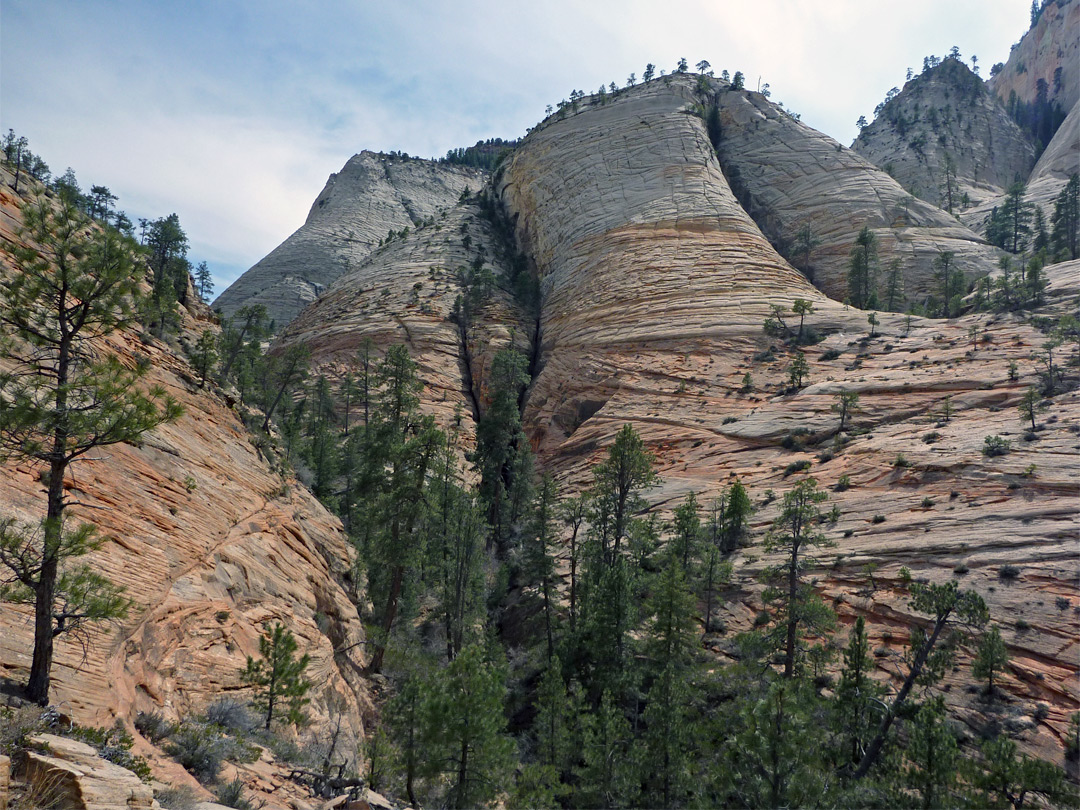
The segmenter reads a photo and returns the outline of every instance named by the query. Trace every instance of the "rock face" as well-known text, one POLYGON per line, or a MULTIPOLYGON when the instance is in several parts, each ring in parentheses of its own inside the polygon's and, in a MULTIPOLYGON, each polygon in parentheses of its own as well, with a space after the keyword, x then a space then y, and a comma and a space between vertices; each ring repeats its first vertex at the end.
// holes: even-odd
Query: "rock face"
MULTIPOLYGON (((226 693, 242 695, 239 675, 247 656, 259 657, 259 636, 270 622, 285 623, 312 661, 306 674, 316 685, 310 710, 316 723, 325 719, 329 700, 345 706, 346 725, 352 740, 362 739, 364 719, 371 712, 366 683, 360 676, 364 630, 350 595, 353 554, 339 523, 302 486, 273 470, 222 396, 198 389, 196 375, 167 345, 123 332, 109 338, 122 363, 148 362, 147 385, 159 384, 185 408, 183 417, 145 436, 140 446, 113 445, 74 465, 68 489, 70 519, 94 522, 107 541, 87 559, 94 568, 125 589, 136 605, 124 622, 93 626, 86 638, 58 637, 50 698, 82 725, 109 726, 121 719, 129 728, 138 711, 160 711, 170 719, 193 717, 226 693)), ((0 612, 0 676, 19 682, 26 681, 33 644, 31 609, 5 604, 0 612)), ((3 467, 0 508, 4 516, 27 522, 39 521, 45 511, 38 466, 13 462, 3 467)), ((2 236, 12 240, 19 212, 5 182, 0 200, 4 213, 2 236)))
POLYGON ((875 121, 861 131, 851 148, 880 168, 885 168, 913 195, 946 209, 950 208, 945 187, 946 155, 953 161, 955 175, 952 207, 953 213, 1002 194, 1017 177, 1027 177, 1035 161, 1035 147, 1016 124, 994 94, 959 59, 945 58, 941 63, 908 82, 897 96, 885 103, 875 121))
POLYGON ((1019 100, 1031 104, 1039 96, 1039 82, 1045 82, 1047 101, 1059 104, 1061 109, 1067 112, 1080 100, 1080 3, 1075 0, 1050 0, 1044 3, 1037 22, 1014 47, 1002 71, 988 82, 1003 103, 1007 103, 1014 92, 1019 100))
POLYGON ((304 225, 283 243, 246 272, 213 303, 228 317, 247 304, 263 304, 280 328, 290 321, 334 280, 365 258, 390 231, 411 229, 454 204, 464 190, 478 190, 486 175, 482 171, 414 158, 403 158, 364 151, 352 157, 339 173, 332 175, 313 205, 304 225))
POLYGON ((977 235, 938 207, 910 195, 898 182, 864 158, 789 116, 758 93, 728 90, 717 95, 721 116, 720 160, 740 199, 775 245, 792 246, 800 229, 808 225, 820 245, 813 250, 807 273, 821 290, 838 301, 846 298, 850 251, 860 230, 867 225, 877 237, 879 261, 879 287, 884 288, 886 270, 898 259, 907 300, 921 300, 934 290, 933 261, 943 251, 951 251, 968 279, 989 273, 996 264, 996 252, 977 235))

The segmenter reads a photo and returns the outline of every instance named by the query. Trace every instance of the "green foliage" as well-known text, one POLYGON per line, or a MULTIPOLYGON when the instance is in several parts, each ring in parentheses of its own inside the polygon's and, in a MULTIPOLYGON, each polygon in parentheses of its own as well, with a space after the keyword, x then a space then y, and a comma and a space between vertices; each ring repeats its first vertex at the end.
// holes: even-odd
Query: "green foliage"
POLYGON ((817 561, 806 553, 814 548, 824 548, 834 546, 817 528, 824 519, 819 506, 829 495, 818 488, 816 479, 810 477, 801 481, 783 497, 781 509, 764 541, 765 552, 783 554, 783 561, 766 569, 762 577, 769 583, 763 594, 763 601, 772 607, 774 629, 769 633, 773 647, 783 651, 784 677, 793 678, 805 659, 806 650, 800 639, 808 633, 822 633, 832 628, 836 619, 810 585, 803 580, 803 573, 817 561))
POLYGON ((983 743, 982 747, 985 769, 976 775, 975 783, 986 795, 988 805, 993 800, 1008 802, 1013 808, 1021 808, 1029 794, 1037 794, 1054 807, 1080 807, 1080 799, 1074 786, 1070 785, 1064 771, 1050 762, 1018 754, 1017 743, 1001 735, 983 743))
POLYGON ((982 449, 983 456, 992 457, 1004 455, 1010 452, 1011 448, 1011 444, 1008 440, 996 435, 991 435, 984 438, 982 449))
POLYGON ((848 274, 848 293, 852 305, 861 309, 870 308, 876 298, 877 280, 877 238, 868 226, 864 226, 858 235, 851 251, 848 274))
POLYGON ((310 700, 304 696, 312 685, 302 675, 311 660, 307 653, 296 659, 297 644, 292 634, 280 622, 265 631, 259 642, 261 659, 257 661, 248 656, 245 670, 241 672, 241 682, 254 687, 255 693, 252 703, 265 717, 264 728, 269 731, 275 715, 293 726, 306 722, 301 708, 310 700))
POLYGON ((809 373, 809 365, 803 352, 797 350, 794 358, 788 369, 789 379, 792 386, 796 389, 802 388, 806 377, 809 373))
POLYGON ((513 744, 506 734, 503 707, 505 689, 503 668, 488 659, 480 645, 472 644, 463 649, 453 662, 436 674, 423 706, 423 724, 428 766, 446 780, 445 806, 451 808, 469 808, 489 805, 496 799, 499 789, 507 783, 512 761, 513 744))
POLYGON ((529 380, 527 357, 511 347, 499 350, 493 359, 488 384, 492 399, 477 423, 477 444, 475 464, 481 478, 479 496, 486 509, 487 520, 492 529, 491 542, 504 553, 515 523, 523 514, 522 506, 529 501, 527 488, 531 483, 531 452, 522 428, 519 399, 529 380))
POLYGON ((993 625, 983 635, 978 646, 975 658, 972 664, 972 671, 975 678, 987 680, 987 694, 992 695, 994 690, 994 675, 1001 672, 1007 665, 1010 657, 1006 646, 997 625, 993 625))
POLYGON ((1080 258, 1080 173, 1073 173, 1055 201, 1054 209, 1051 221, 1051 237, 1052 255, 1056 261, 1080 258))
POLYGON ((952 795, 957 783, 957 772, 961 754, 956 738, 948 725, 943 701, 939 698, 923 705, 915 715, 905 753, 907 762, 903 774, 905 786, 919 794, 921 807, 926 809, 952 805, 952 795))

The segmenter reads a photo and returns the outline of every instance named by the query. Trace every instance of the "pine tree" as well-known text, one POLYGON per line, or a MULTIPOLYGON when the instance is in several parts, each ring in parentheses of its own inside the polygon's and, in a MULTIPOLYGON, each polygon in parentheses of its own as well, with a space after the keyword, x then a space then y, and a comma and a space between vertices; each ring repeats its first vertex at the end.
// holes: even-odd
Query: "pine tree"
POLYGON ((451 663, 436 674, 424 704, 424 725, 429 765, 440 773, 448 786, 443 806, 457 810, 491 804, 507 780, 512 763, 513 743, 505 733, 506 723, 504 715, 505 675, 502 667, 489 660, 480 645, 472 644, 465 647, 451 663))
POLYGON ((859 392, 843 390, 837 394, 837 398, 831 407, 832 411, 840 414, 840 423, 837 430, 838 434, 843 432, 845 426, 851 414, 859 410, 859 392))
POLYGON ((843 664, 835 698, 835 714, 838 727, 846 743, 841 753, 848 765, 854 767, 861 759, 865 745, 873 732, 873 722, 876 699, 883 693, 884 689, 869 677, 874 665, 863 617, 858 616, 849 637, 849 643, 843 654, 843 664))
POLYGON ((809 365, 802 351, 796 351, 794 359, 788 369, 790 383, 796 389, 802 388, 806 377, 809 373, 809 365))
POLYGON ((302 708, 309 700, 305 696, 312 684, 302 676, 310 661, 310 656, 306 654, 296 659, 297 643, 291 632, 279 623, 265 631, 259 642, 260 660, 256 661, 248 655, 246 668, 240 673, 241 681, 255 688, 254 706, 265 716, 264 727, 268 732, 275 717, 284 718, 289 724, 298 725, 304 722, 302 708))
POLYGON ((671 541, 671 551, 679 561, 684 572, 689 572, 691 561, 698 556, 698 543, 701 530, 700 518, 698 514, 698 506, 695 494, 691 492, 687 496, 684 502, 675 508, 673 529, 674 535, 671 541))
POLYGON ((978 646, 975 658, 972 664, 972 673, 977 679, 987 679, 987 694, 992 696, 994 691, 994 675, 1002 671, 1008 663, 1010 658, 1007 648, 997 625, 992 625, 984 634, 978 646))
POLYGON ((190 353, 190 358, 195 370, 199 373, 200 381, 199 388, 203 389, 212 374, 214 366, 219 358, 217 350, 217 340, 212 330, 204 330, 190 353))
POLYGON ((1055 260, 1074 259, 1080 257, 1078 246, 1080 239, 1080 173, 1073 173, 1056 199, 1051 222, 1051 241, 1055 260))
POLYGON ((809 476, 784 495, 780 512, 764 541, 765 552, 784 554, 784 561, 765 570, 765 579, 771 583, 763 595, 764 602, 776 608, 774 618, 776 647, 784 652, 784 678, 794 678, 802 654, 798 639, 807 632, 821 632, 831 628, 835 618, 810 585, 803 581, 803 572, 816 561, 806 554, 810 549, 835 546, 817 529, 823 516, 818 505, 828 499, 828 493, 818 489, 816 479, 809 476))
POLYGON ((904 779, 906 786, 918 792, 921 798, 920 806, 925 810, 938 807, 952 806, 950 799, 957 777, 960 753, 956 738, 948 726, 943 702, 939 697, 920 707, 911 726, 910 736, 906 750, 907 764, 904 770, 904 779))
POLYGON ((0 538, 0 560, 15 576, 18 592, 7 597, 34 602, 34 654, 27 689, 30 700, 47 703, 55 635, 83 622, 122 616, 130 604, 111 583, 87 567, 68 563, 96 547, 92 527, 65 529, 66 485, 73 463, 100 447, 133 441, 162 423, 178 418, 182 408, 157 385, 145 391, 138 386, 146 367, 130 370, 105 349, 102 338, 133 325, 142 275, 131 244, 114 231, 92 228, 70 201, 53 202, 44 198, 23 207, 24 224, 19 233, 25 245, 11 249, 17 271, 6 285, 0 285, 0 321, 4 328, 0 354, 10 369, 0 375, 0 457, 25 460, 45 468, 46 508, 39 530, 4 522, 0 538))
POLYGON ((860 309, 869 307, 876 296, 877 280, 877 242, 875 234, 865 225, 858 235, 851 252, 848 275, 848 292, 852 305, 860 309))

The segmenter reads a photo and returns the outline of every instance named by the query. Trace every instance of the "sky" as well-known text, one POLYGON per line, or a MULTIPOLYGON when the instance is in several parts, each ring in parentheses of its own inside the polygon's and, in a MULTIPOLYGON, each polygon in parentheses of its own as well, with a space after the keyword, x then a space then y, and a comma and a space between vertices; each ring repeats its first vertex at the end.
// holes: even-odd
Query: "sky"
POLYGON ((622 85, 649 62, 670 73, 682 56, 692 65, 707 59, 715 72, 742 70, 750 90, 769 82, 773 98, 840 143, 851 144, 860 114, 869 117, 891 87, 903 85, 908 66, 919 72, 926 54, 944 56, 954 44, 968 63, 974 53, 984 78, 1028 28, 1028 0, 676 0, 670 3, 630 0, 195 0, 0 0, 0 130, 15 129, 58 175, 72 166, 84 191, 94 184, 109 186, 132 220, 178 214, 190 241, 189 259, 209 262, 218 293, 299 227, 329 175, 362 149, 435 157, 482 139, 520 137, 573 88, 593 92, 601 83, 622 85))

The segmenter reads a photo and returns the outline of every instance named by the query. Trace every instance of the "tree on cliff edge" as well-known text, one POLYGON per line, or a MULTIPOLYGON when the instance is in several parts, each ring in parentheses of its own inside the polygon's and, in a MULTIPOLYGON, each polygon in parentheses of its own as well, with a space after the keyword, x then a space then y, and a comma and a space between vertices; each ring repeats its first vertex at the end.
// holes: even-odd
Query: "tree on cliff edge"
POLYGON ((69 531, 63 522, 68 504, 64 483, 74 462, 98 447, 132 441, 162 423, 179 417, 182 408, 159 387, 143 390, 137 385, 148 366, 127 367, 103 344, 107 336, 134 323, 140 281, 146 270, 136 262, 134 245, 113 230, 94 227, 69 199, 56 204, 43 199, 23 206, 22 246, 12 248, 15 270, 8 284, 0 286, 0 356, 11 364, 0 377, 0 460, 24 460, 44 467, 41 477, 46 493, 46 514, 39 526, 20 526, 9 520, 0 522, 0 560, 12 576, 0 584, 0 599, 35 605, 34 650, 27 690, 29 698, 44 705, 48 701, 54 637, 78 629, 86 622, 122 616, 130 604, 117 587, 88 567, 69 562, 101 544, 88 524, 69 531))

